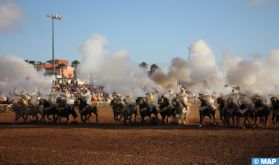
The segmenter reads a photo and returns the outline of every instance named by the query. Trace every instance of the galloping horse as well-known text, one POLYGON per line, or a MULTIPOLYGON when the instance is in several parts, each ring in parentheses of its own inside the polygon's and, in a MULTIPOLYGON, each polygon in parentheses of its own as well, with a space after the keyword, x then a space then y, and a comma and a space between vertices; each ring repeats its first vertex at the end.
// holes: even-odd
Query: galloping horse
POLYGON ((68 105, 66 101, 67 100, 62 99, 58 99, 60 100, 57 100, 57 103, 58 105, 56 109, 57 109, 57 115, 59 120, 61 120, 61 118, 66 118, 66 123, 68 123, 69 119, 69 115, 73 115, 71 116, 75 119, 78 116, 75 110, 74 111, 74 106, 68 105))
POLYGON ((125 102, 120 99, 121 98, 115 97, 114 97, 111 102, 111 106, 113 111, 114 119, 115 121, 119 121, 120 122, 123 116, 124 111, 126 111, 126 106, 125 102))
POLYGON ((226 111, 226 106, 225 108, 226 104, 226 100, 221 96, 216 99, 218 105, 218 109, 220 113, 220 120, 224 122, 222 123, 225 124, 225 119, 226 115, 225 117, 226 111))
POLYGON ((199 97, 201 103, 199 111, 200 118, 200 122, 199 127, 202 127, 202 122, 203 124, 204 117, 208 116, 210 118, 210 122, 212 122, 212 118, 214 123, 215 123, 215 111, 214 109, 208 100, 202 96, 199 97))
POLYGON ((225 126, 229 126, 230 124, 230 119, 232 119, 233 126, 234 125, 236 125, 235 120, 235 119, 237 112, 237 104, 232 100, 234 99, 230 97, 228 98, 227 98, 225 106, 225 117, 224 121, 225 119, 224 124, 225 126))
POLYGON ((82 122, 86 123, 86 121, 88 121, 92 115, 92 113, 94 113, 96 117, 96 121, 98 124, 98 110, 96 106, 87 104, 82 98, 77 98, 79 99, 75 100, 73 107, 73 109, 78 108, 79 110, 80 115, 82 122))
POLYGON ((186 118, 189 111, 189 108, 187 104, 185 103, 180 99, 176 97, 177 98, 172 99, 172 103, 175 113, 177 119, 178 117, 178 122, 180 125, 182 118, 183 120, 183 124, 186 124, 186 118))
POLYGON ((175 125, 176 121, 175 111, 171 104, 170 103, 168 98, 162 95, 162 97, 161 95, 158 99, 159 110, 160 108, 159 112, 161 115, 162 119, 162 123, 165 124, 165 121, 166 117, 173 116, 174 122, 175 125))
POLYGON ((256 127, 257 117, 260 117, 260 123, 264 129, 265 127, 266 129, 267 119, 268 121, 269 110, 268 106, 264 104, 262 99, 259 97, 258 96, 254 96, 253 98, 252 96, 253 107, 253 111, 252 111, 254 118, 254 127, 256 127))
POLYGON ((14 99, 12 106, 14 108, 12 108, 15 113, 15 123, 19 118, 23 118, 25 123, 26 122, 28 118, 30 115, 32 120, 34 116, 35 118, 35 122, 39 121, 38 120, 38 115, 36 114, 40 113, 39 106, 38 106, 31 104, 30 100, 28 100, 22 97, 18 97, 14 99))
POLYGON ((40 120, 41 121, 43 120, 45 123, 45 117, 46 115, 48 119, 51 120, 50 115, 54 116, 53 117, 52 119, 54 123, 55 122, 57 121, 57 112, 58 114, 56 107, 56 105, 50 102, 45 99, 40 99, 39 101, 39 105, 42 106, 42 116, 40 120))
POLYGON ((272 112, 272 118, 273 124, 275 124, 277 126, 279 122, 279 99, 275 97, 271 97, 270 99, 272 112))
POLYGON ((148 104, 146 100, 142 97, 138 97, 136 100, 136 104, 138 107, 141 118, 141 123, 143 123, 145 118, 145 117, 149 117, 151 122, 152 120, 152 115, 156 116, 155 117, 156 122, 158 119, 158 112, 156 106, 152 105, 153 104, 148 104))
POLYGON ((240 118, 244 118, 243 124, 243 128, 246 128, 247 122, 246 124, 247 120, 249 123, 249 117, 253 118, 253 114, 252 110, 251 105, 244 101, 239 100, 239 101, 238 105, 237 110, 234 114, 234 115, 236 118, 236 126, 238 127, 240 123, 240 118))
POLYGON ((132 117, 134 114, 134 122, 135 124, 138 113, 138 106, 135 104, 130 104, 125 102, 126 106, 126 108, 123 113, 124 118, 124 122, 126 125, 126 120, 129 120, 129 123, 131 123, 132 117))

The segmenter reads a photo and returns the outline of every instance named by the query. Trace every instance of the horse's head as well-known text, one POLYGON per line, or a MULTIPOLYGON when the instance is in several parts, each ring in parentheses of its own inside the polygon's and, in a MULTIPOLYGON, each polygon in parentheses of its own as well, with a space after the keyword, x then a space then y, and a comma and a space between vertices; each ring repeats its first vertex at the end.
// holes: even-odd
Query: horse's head
POLYGON ((158 99, 158 105, 163 106, 164 105, 168 105, 169 103, 169 102, 168 98, 162 95, 162 97, 161 95, 158 99))
POLYGON ((270 98, 270 102, 273 104, 274 102, 275 104, 279 103, 279 102, 278 98, 273 96, 273 97, 270 98))
POLYGON ((216 100, 218 105, 219 104, 220 104, 224 102, 226 100, 221 96, 219 96, 216 100))
POLYGON ((79 106, 80 104, 80 100, 78 99, 76 100, 75 100, 73 105, 75 106, 79 106))
POLYGON ((141 105, 144 103, 144 98, 142 97, 138 97, 136 100, 136 104, 141 105))
POLYGON ((45 99, 39 99, 39 105, 44 105, 46 101, 45 99))

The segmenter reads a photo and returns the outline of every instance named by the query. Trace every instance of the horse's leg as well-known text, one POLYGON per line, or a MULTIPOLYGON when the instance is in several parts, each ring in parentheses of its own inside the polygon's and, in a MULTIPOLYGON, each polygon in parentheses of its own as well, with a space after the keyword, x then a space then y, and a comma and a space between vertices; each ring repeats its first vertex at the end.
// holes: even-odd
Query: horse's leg
POLYGON ((38 116, 39 115, 35 114, 35 123, 39 122, 38 121, 38 116))
POLYGON ((40 121, 41 123, 43 119, 45 122, 45 114, 42 114, 41 117, 40 121))
POLYGON ((24 122, 27 123, 27 120, 29 115, 27 113, 24 117, 23 115, 24 122))
POLYGON ((240 120, 240 116, 238 115, 237 114, 236 121, 236 125, 238 128, 240 120))
POLYGON ((267 128, 268 115, 268 112, 265 117, 264 126, 264 128, 267 128))
POLYGON ((88 113, 86 120, 89 121, 91 116, 92 116, 92 113, 90 113, 89 115, 88 113))
POLYGON ((15 121, 16 123, 18 119, 18 115, 16 114, 15 114, 15 121))
POLYGON ((83 120, 83 114, 80 113, 80 118, 81 122, 85 122, 83 120))
POLYGON ((208 116, 210 120, 210 124, 212 124, 212 115, 210 114, 208 114, 208 116))
POLYGON ((176 114, 174 113, 172 114, 173 118, 173 124, 176 124, 177 123, 176 118, 176 114))
MULTIPOLYGON (((255 113, 254 119, 254 123, 253 127, 256 128, 257 119, 257 115, 255 113)), ((260 120, 261 120, 261 119, 260 118, 260 120)))
POLYGON ((143 125, 144 121, 144 117, 145 117, 142 113, 141 116, 141 122, 143 125))
POLYGON ((201 111, 199 112, 200 114, 200 122, 199 127, 202 127, 203 117, 204 117, 201 111))
POLYGON ((52 119, 48 116, 51 114, 47 114, 48 121, 49 120, 50 120, 52 119))
POLYGON ((166 116, 165 115, 161 115, 162 119, 162 124, 165 125, 165 120, 166 116))
POLYGON ((66 118, 65 124, 66 123, 68 123, 69 119, 69 114, 66 118))
POLYGON ((93 113, 95 114, 96 118, 96 119, 97 124, 99 121, 98 116, 98 112, 93 113))
POLYGON ((183 124, 186 125, 187 112, 185 113, 183 113, 183 124))
POLYGON ((213 110, 212 117, 213 117, 213 121, 214 123, 212 124, 216 125, 215 116, 215 110, 213 110))
POLYGON ((137 113, 134 113, 134 123, 136 123, 137 113))
POLYGON ((275 120, 276 122, 275 118, 276 120, 275 116, 276 118, 274 111, 272 114, 272 121, 275 126, 275 120))

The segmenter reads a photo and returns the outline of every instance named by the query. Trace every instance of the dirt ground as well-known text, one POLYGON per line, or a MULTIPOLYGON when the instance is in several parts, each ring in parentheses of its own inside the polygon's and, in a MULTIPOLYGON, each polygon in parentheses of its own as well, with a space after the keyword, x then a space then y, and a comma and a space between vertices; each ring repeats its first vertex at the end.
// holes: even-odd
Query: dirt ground
POLYGON ((269 123, 269 129, 255 128, 257 129, 249 128, 245 129, 239 128, 223 128, 220 124, 216 126, 207 125, 201 128, 198 128, 197 112, 193 112, 187 121, 187 125, 150 125, 147 121, 144 125, 136 124, 130 124, 125 126, 123 123, 117 123, 113 121, 111 109, 107 108, 100 108, 100 120, 97 125, 94 116, 89 123, 85 124, 77 123, 72 118, 69 124, 61 123, 56 124, 48 123, 44 124, 26 123, 14 123, 14 114, 11 112, 4 112, 0 114, 0 164, 251 164, 251 157, 279 157, 279 129, 274 127, 269 123))

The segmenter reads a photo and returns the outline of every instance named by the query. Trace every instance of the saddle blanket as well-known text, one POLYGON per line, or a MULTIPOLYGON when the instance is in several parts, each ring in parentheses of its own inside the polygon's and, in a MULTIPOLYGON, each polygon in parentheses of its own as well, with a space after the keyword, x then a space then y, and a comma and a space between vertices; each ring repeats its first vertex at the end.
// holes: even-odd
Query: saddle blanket
POLYGON ((243 114, 249 109, 247 108, 243 109, 238 109, 238 113, 239 111, 242 115, 243 114))

